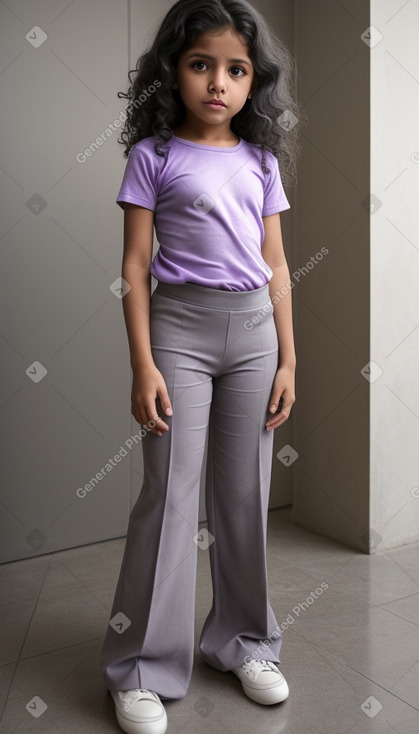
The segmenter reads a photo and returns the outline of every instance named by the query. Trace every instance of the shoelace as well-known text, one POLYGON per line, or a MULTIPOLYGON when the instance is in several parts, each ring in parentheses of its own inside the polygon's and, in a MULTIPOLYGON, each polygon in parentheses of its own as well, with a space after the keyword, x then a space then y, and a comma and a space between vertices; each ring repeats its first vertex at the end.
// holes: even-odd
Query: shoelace
POLYGON ((260 666, 262 669, 267 670, 275 670, 273 669, 271 661, 268 661, 256 659, 242 664, 240 667, 245 670, 249 670, 251 668, 255 666, 260 666))
POLYGON ((272 671, 276 672, 274 665, 271 661, 259 660, 252 660, 252 661, 245 663, 240 666, 249 678, 256 680, 262 671, 272 671))
POLYGON ((133 704, 138 700, 138 693, 151 693, 146 689, 134 689, 131 691, 124 692, 123 697, 123 705, 124 709, 128 711, 133 704))

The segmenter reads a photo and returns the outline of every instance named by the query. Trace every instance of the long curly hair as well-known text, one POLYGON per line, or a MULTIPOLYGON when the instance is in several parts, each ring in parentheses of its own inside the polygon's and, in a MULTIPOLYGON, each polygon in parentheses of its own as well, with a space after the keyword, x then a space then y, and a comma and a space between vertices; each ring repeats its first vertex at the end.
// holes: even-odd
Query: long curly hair
POLYGON ((262 15, 247 0, 178 0, 165 15, 151 45, 137 60, 136 67, 128 72, 130 85, 127 92, 119 92, 117 96, 131 100, 126 107, 126 117, 119 142, 125 146, 124 156, 128 157, 130 149, 139 141, 150 136, 156 136, 155 153, 161 156, 165 155, 164 145, 172 138, 174 129, 185 119, 186 109, 178 90, 173 88, 176 68, 180 55, 194 44, 197 37, 203 32, 230 29, 237 32, 247 47, 249 57, 253 65, 256 87, 251 99, 247 99, 243 107, 231 120, 230 126, 233 133, 248 142, 260 146, 262 150, 262 168, 266 174, 265 151, 268 150, 278 159, 283 185, 293 185, 296 180, 296 161, 300 152, 299 129, 308 119, 293 93, 294 59, 285 45, 270 28, 262 15))

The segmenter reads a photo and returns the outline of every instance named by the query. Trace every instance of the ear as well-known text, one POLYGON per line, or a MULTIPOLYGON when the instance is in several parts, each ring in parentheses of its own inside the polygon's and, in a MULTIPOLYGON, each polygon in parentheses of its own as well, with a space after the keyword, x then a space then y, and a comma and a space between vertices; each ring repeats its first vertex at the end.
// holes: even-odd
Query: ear
POLYGON ((257 85, 254 83, 253 83, 250 90, 249 89, 248 99, 251 99, 255 92, 257 88, 257 85))

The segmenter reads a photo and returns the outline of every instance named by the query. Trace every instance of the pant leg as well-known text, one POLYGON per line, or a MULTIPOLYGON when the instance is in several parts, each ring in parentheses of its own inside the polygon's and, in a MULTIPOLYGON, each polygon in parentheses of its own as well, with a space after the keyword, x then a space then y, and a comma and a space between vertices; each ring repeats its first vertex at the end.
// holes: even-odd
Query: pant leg
POLYGON ((282 637, 267 596, 266 543, 267 518, 271 473, 274 432, 266 430, 270 394, 278 362, 278 342, 272 308, 251 329, 243 327, 252 323, 250 314, 232 313, 228 342, 222 372, 214 379, 212 407, 210 417, 206 485, 206 508, 209 530, 215 539, 209 548, 213 588, 213 604, 202 629, 199 645, 204 660, 220 670, 225 671, 242 664, 275 629, 275 637, 261 657, 278 663, 282 637))
MULTIPOLYGON (((110 619, 122 613, 131 622, 124 631, 108 627, 102 651, 102 673, 110 690, 152 689, 165 698, 181 698, 185 696, 190 680, 193 661, 197 545, 193 538, 197 533, 200 479, 212 392, 211 358, 205 361, 204 348, 207 338, 211 338, 212 359, 217 355, 217 334, 210 331, 218 326, 212 320, 210 311, 195 310, 190 314, 181 302, 167 299, 153 292, 150 321, 153 357, 158 368, 164 376, 173 408, 173 416, 163 418, 171 428, 160 437, 150 433, 143 439, 144 479, 140 495, 130 515, 125 550, 110 619)), ((227 316, 220 315, 227 326, 227 316)), ((221 327, 219 338, 223 339, 221 327)))

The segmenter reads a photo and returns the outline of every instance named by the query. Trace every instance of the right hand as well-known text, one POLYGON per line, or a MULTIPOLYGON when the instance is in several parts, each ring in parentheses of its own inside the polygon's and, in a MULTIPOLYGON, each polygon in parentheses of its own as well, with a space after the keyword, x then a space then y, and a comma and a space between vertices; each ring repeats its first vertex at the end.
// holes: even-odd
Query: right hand
POLYGON ((143 425, 148 425, 149 430, 157 435, 162 436, 164 431, 168 431, 169 427, 157 413, 156 398, 159 398, 161 406, 166 415, 172 415, 172 408, 164 379, 158 368, 154 365, 150 366, 137 368, 133 371, 133 379, 131 397, 131 412, 137 422, 143 425))

